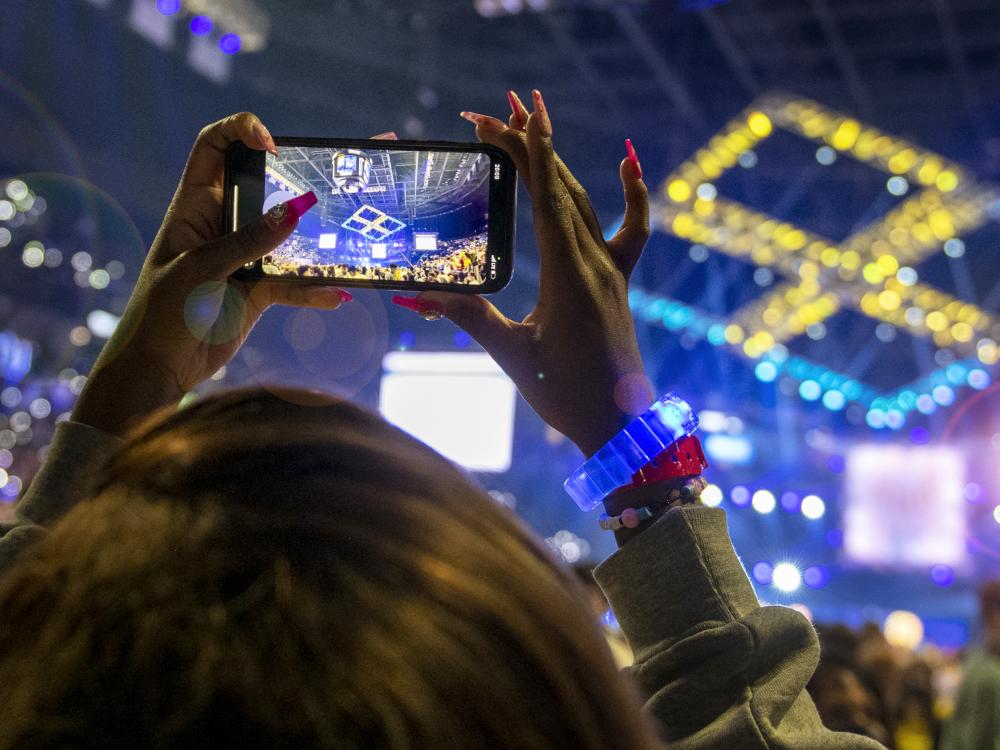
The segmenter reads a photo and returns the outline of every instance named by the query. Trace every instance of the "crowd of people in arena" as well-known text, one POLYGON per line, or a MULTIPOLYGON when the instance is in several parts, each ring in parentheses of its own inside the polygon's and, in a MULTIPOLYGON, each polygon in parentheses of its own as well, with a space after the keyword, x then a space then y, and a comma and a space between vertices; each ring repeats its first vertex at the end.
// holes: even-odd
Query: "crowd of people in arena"
POLYGON ((273 275, 404 282, 451 284, 481 284, 485 280, 484 273, 487 263, 487 236, 485 232, 467 238, 439 241, 437 250, 432 253, 411 253, 398 260, 381 264, 376 261, 328 264, 321 261, 314 241, 294 235, 277 251, 264 257, 263 266, 265 273, 273 275))
POLYGON ((855 631, 844 625, 816 625, 821 645, 821 660, 807 688, 826 727, 870 737, 891 750, 994 750, 1000 743, 1000 580, 985 583, 980 590, 980 635, 962 649, 942 649, 926 642, 915 647, 890 642, 877 624, 869 623, 855 631))

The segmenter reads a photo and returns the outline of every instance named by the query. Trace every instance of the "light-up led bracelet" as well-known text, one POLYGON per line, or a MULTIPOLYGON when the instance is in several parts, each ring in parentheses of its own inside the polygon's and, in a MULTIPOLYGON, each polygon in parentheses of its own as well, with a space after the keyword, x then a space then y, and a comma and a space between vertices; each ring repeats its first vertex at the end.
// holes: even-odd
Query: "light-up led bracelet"
MULTIPOLYGON (((606 496, 620 488, 637 482, 641 484, 648 482, 640 473, 672 446, 691 435, 698 427, 698 418, 689 405, 675 394, 668 393, 655 402, 647 411, 633 420, 573 473, 564 483, 564 488, 582 511, 589 511, 596 507, 606 496)), ((693 444, 689 452, 695 452, 703 467, 704 461, 698 441, 692 438, 693 444)))

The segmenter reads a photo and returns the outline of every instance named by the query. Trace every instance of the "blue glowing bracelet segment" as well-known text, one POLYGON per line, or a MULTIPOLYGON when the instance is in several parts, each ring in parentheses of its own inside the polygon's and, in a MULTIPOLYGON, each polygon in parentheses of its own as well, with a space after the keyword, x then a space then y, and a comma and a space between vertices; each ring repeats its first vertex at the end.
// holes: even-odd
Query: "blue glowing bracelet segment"
POLYGON ((668 393, 655 402, 647 411, 637 417, 577 469, 564 483, 564 488, 582 511, 592 511, 609 493, 632 482, 634 474, 649 463, 658 455, 679 439, 692 434, 699 425, 697 416, 684 400, 672 393, 668 393))

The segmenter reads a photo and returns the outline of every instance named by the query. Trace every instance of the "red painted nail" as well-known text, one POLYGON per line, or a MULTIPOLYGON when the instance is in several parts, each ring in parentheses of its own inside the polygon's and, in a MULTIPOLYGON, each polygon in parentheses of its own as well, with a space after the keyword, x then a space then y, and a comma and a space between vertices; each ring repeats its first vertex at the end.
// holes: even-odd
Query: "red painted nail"
POLYGON ((539 122, 543 136, 547 137, 551 137, 552 133, 552 128, 551 123, 541 92, 535 88, 532 93, 536 112, 540 117, 539 122))
POLYGON ((266 219, 271 226, 277 229, 294 226, 305 213, 317 203, 318 199, 312 190, 274 207, 266 215, 266 219))
POLYGON ((405 297, 397 295, 392 297, 391 302, 396 305, 410 310, 422 315, 430 314, 439 316, 443 313, 443 309, 439 303, 429 300, 405 297))
POLYGON ((346 303, 354 300, 354 296, 347 291, 342 289, 338 289, 340 295, 340 299, 341 303, 346 303))
POLYGON ((507 95, 508 101, 512 111, 515 126, 519 129, 524 129, 524 124, 520 110, 519 103, 514 92, 508 90, 507 95))
POLYGON ((630 139, 626 139, 626 144, 628 159, 632 165, 634 171, 637 178, 642 179, 643 175, 640 163, 639 163, 636 151, 630 139))

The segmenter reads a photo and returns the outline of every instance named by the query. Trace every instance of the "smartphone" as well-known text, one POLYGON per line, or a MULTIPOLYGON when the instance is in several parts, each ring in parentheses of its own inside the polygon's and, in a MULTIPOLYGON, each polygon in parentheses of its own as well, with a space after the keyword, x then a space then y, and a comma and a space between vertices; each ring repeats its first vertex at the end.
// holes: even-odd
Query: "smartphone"
POLYGON ((225 181, 225 227, 233 231, 278 204, 311 190, 319 202, 302 218, 291 237, 272 252, 238 271, 236 277, 410 290, 443 290, 474 293, 493 293, 503 288, 512 276, 516 196, 516 171, 512 161, 504 151, 486 144, 276 137, 277 156, 236 143, 227 150, 225 181))

